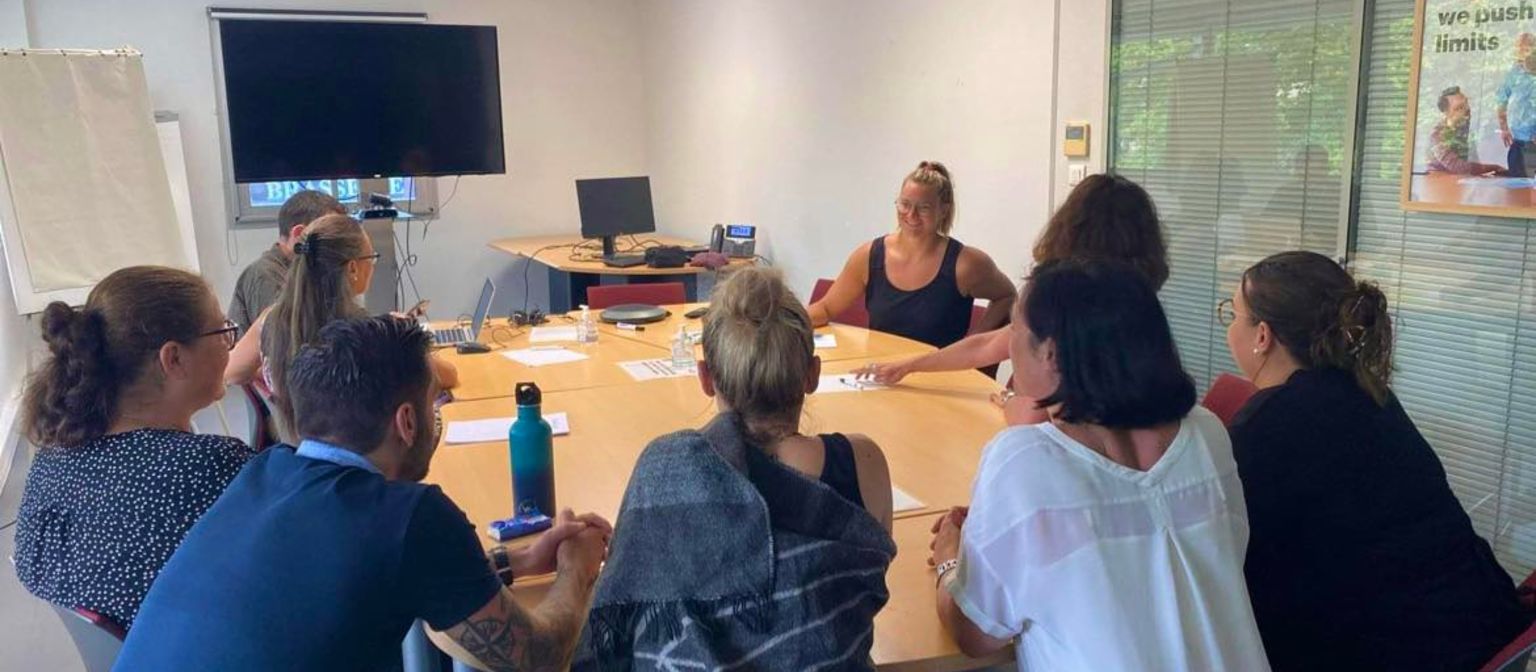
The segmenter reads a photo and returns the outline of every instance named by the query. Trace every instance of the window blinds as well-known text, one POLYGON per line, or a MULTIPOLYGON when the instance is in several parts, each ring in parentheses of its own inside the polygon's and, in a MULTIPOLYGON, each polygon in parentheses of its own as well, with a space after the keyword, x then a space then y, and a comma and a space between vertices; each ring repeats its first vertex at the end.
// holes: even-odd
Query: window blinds
POLYGON ((1230 294, 1244 268, 1273 252, 1304 247, 1333 256, 1338 253, 1344 152, 1350 92, 1352 2, 1348 0, 1121 0, 1115 3, 1111 66, 1111 167, 1148 188, 1159 208, 1170 245, 1171 276, 1161 293, 1185 365, 1203 390, 1218 373, 1236 370, 1225 344, 1225 329, 1215 320, 1214 304, 1230 294))
POLYGON ((1397 338, 1395 390, 1416 424, 1439 454, 1454 491, 1472 518, 1476 531, 1491 543, 1507 571, 1522 578, 1536 565, 1536 284, 1530 220, 1403 212, 1398 205, 1409 67, 1412 58, 1413 0, 1376 0, 1370 22, 1365 78, 1361 86, 1366 120, 1361 145, 1353 263, 1357 274, 1380 282, 1393 304, 1397 338))

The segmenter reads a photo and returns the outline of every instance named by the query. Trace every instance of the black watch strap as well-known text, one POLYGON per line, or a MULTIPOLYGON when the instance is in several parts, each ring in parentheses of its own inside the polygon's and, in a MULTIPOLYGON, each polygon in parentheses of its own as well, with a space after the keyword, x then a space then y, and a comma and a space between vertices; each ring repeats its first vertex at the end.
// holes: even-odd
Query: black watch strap
POLYGON ((510 558, 507 549, 504 545, 499 545, 492 548, 490 552, 491 564, 496 574, 504 585, 512 585, 514 578, 510 558))

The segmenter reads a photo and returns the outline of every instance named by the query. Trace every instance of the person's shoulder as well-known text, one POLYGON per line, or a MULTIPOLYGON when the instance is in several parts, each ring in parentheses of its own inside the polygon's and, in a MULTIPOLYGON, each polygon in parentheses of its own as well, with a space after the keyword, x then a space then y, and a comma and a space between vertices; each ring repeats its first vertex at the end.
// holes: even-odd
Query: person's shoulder
POLYGON ((993 437, 983 449, 976 476, 978 484, 995 479, 1004 474, 1022 474, 1030 477, 1050 472, 1053 461, 1050 454, 1057 444, 1046 429, 1048 422, 1032 425, 1022 425, 1005 428, 993 437))

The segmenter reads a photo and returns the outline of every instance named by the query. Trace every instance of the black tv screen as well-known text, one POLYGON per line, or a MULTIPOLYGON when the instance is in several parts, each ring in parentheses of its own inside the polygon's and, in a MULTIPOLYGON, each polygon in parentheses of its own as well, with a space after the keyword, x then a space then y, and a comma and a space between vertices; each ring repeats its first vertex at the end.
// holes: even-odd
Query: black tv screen
POLYGON ((236 182, 505 173, 496 28, 485 26, 306 21, 220 20, 219 25, 229 134, 236 182))

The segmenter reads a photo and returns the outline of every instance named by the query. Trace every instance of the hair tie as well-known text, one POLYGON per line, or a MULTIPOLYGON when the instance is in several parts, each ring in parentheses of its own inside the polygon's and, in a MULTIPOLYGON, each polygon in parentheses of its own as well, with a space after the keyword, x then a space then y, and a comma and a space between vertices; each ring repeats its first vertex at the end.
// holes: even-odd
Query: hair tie
POLYGON ((317 234, 309 234, 302 240, 294 245, 294 249, 297 254, 305 257, 313 262, 319 260, 322 237, 317 234))

